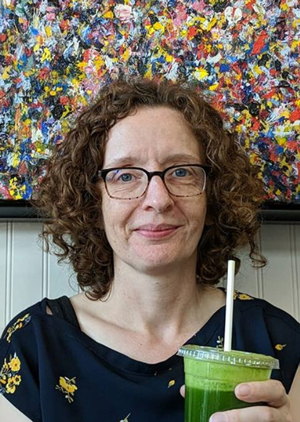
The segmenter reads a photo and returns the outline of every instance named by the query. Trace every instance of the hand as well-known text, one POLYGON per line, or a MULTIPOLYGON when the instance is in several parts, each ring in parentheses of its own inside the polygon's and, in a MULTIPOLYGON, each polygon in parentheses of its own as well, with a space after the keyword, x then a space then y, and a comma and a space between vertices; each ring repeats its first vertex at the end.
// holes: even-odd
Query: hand
MULTIPOLYGON (((235 394, 240 400, 251 403, 262 402, 266 402, 269 406, 257 406, 221 412, 216 413, 212 415, 209 422, 292 422, 289 399, 282 384, 278 381, 274 380, 270 380, 266 381, 239 384, 235 390, 235 394)), ((184 385, 180 391, 184 397, 184 385)))

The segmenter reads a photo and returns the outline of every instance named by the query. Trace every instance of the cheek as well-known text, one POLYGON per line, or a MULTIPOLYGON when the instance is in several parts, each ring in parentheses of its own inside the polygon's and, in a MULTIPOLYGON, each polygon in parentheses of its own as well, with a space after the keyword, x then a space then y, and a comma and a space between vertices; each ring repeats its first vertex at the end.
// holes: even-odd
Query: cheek
POLYGON ((120 225, 120 216, 115 212, 114 207, 109 207, 104 205, 103 203, 102 209, 103 221, 104 229, 108 237, 113 231, 114 231, 116 226, 120 225))
POLYGON ((101 209, 102 207, 102 213, 103 227, 107 237, 109 241, 109 243, 111 243, 110 238, 115 222, 116 219, 114 214, 115 214, 114 206, 109 199, 104 195, 102 200, 102 204, 101 209))
POLYGON ((195 226, 200 227, 205 224, 207 208, 206 203, 206 199, 205 195, 204 197, 201 196, 197 202, 198 203, 191 204, 187 207, 186 212, 187 219, 195 226))
POLYGON ((103 229, 104 229, 107 240, 112 249, 115 250, 117 246, 121 243, 121 236, 119 235, 120 231, 118 227, 118 223, 114 217, 113 213, 111 212, 105 212, 108 211, 103 208, 103 229))
MULTIPOLYGON (((126 225, 128 222, 130 215, 130 211, 129 213, 128 207, 124 207, 122 203, 117 201, 110 198, 103 198, 102 205, 102 210, 104 230, 105 230, 108 240, 112 237, 111 241, 112 240, 126 230, 126 225)), ((121 240, 120 236, 117 240, 121 240)))
POLYGON ((191 217, 190 222, 191 236, 192 236, 199 242, 201 238, 204 228, 206 220, 206 207, 204 207, 201 203, 201 207, 200 205, 197 210, 199 212, 194 212, 193 217, 191 217))

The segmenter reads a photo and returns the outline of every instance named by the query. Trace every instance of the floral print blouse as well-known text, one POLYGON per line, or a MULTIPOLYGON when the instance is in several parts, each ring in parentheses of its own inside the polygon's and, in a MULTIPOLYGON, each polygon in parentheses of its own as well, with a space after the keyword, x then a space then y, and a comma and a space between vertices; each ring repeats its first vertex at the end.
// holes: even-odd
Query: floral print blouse
MULTIPOLYGON (((94 341, 80 330, 79 326, 59 316, 46 314, 47 299, 45 299, 15 317, 5 330, 0 343, 0 393, 32 421, 37 422, 71 421, 76 422, 184 422, 184 401, 179 392, 180 387, 184 382, 183 359, 175 354, 165 361, 153 365, 137 361, 94 341)), ((281 380, 288 392, 300 360, 300 324, 286 313, 263 300, 253 298, 246 294, 235 292, 233 348, 273 356, 280 360, 280 370, 273 370, 272 377, 281 380)), ((225 307, 216 312, 210 319, 187 343, 218 347, 223 347, 225 307)))

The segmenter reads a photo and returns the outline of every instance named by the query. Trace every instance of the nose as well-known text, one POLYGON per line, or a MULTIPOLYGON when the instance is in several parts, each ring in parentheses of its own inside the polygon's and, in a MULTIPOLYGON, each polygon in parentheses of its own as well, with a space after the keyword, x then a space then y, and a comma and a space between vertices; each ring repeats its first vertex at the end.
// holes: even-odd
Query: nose
POLYGON ((165 211, 173 206, 174 202, 172 197, 169 193, 161 177, 157 176, 153 176, 150 181, 144 197, 143 205, 144 209, 151 208, 160 213, 165 211))

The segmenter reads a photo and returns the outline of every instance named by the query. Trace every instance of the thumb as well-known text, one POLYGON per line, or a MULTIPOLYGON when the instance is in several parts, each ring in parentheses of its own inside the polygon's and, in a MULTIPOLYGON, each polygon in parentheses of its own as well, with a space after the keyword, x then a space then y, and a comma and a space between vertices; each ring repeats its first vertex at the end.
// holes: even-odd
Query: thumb
POLYGON ((180 394, 183 396, 181 397, 185 397, 185 385, 182 385, 180 388, 180 394))

